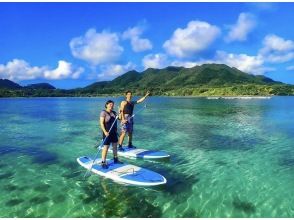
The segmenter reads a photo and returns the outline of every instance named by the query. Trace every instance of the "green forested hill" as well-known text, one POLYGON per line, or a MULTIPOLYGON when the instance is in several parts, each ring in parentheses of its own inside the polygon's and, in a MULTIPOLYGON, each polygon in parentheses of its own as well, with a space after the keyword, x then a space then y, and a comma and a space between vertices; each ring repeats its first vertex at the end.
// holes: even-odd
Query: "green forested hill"
POLYGON ((26 86, 23 88, 30 89, 46 89, 50 90, 52 89, 56 89, 55 87, 48 83, 39 83, 35 84, 31 84, 27 86, 26 86))
POLYGON ((294 86, 275 81, 267 77, 260 75, 258 76, 245 73, 235 68, 222 64, 205 64, 191 68, 177 67, 169 67, 162 69, 154 69, 150 68, 140 73, 136 71, 130 71, 110 81, 97 82, 82 88, 67 90, 54 89, 56 90, 30 88, 30 90, 18 89, 10 90, 10 95, 7 95, 7 89, 0 90, 0 96, 88 96, 121 95, 127 90, 131 90, 137 95, 141 95, 149 90, 155 95, 184 96, 188 95, 197 96, 216 96, 220 95, 224 96, 241 95, 294 95, 294 86))
POLYGON ((0 79, 0 89, 20 89, 23 87, 18 84, 14 82, 7 79, 0 79))
POLYGON ((196 66, 192 68, 174 67, 169 67, 162 69, 153 69, 149 68, 141 73, 134 71, 128 72, 109 82, 106 87, 96 83, 91 85, 92 92, 99 94, 112 94, 121 93, 128 89, 142 93, 142 90, 152 90, 153 94, 162 95, 177 95, 176 92, 180 95, 185 95, 185 91, 189 91, 187 95, 201 95, 201 91, 212 90, 212 88, 218 88, 217 91, 228 87, 227 92, 229 92, 231 86, 233 90, 229 95, 238 91, 238 86, 242 94, 246 92, 254 87, 254 93, 260 93, 256 90, 266 87, 285 86, 287 85, 273 80, 264 76, 257 76, 245 73, 235 68, 232 68, 226 65, 220 64, 205 64, 200 66, 196 66), (244 86, 247 85, 246 89, 240 86, 244 86))

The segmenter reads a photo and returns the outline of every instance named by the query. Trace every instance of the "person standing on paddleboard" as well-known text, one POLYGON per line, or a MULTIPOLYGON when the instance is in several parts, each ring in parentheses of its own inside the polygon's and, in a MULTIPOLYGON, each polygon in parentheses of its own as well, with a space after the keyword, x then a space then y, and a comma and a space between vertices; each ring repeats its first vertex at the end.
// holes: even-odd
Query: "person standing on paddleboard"
POLYGON ((114 106, 114 102, 112 100, 108 100, 105 104, 105 110, 102 110, 100 114, 100 126, 102 130, 103 140, 105 139, 104 144, 104 146, 102 152, 102 160, 101 164, 102 168, 107 169, 108 167, 106 160, 108 149, 111 143, 113 149, 114 163, 122 163, 122 162, 118 160, 117 151, 118 134, 117 133, 117 124, 116 119, 117 115, 115 111, 113 111, 114 106))
POLYGON ((120 151, 124 151, 123 147, 122 146, 126 133, 128 133, 128 147, 130 148, 134 148, 134 146, 132 144, 133 124, 133 119, 132 114, 133 116, 134 105, 140 103, 144 101, 150 93, 149 91, 147 92, 145 96, 140 99, 136 101, 132 101, 132 93, 131 91, 127 91, 125 94, 126 96, 126 100, 122 101, 120 106, 120 110, 121 130, 121 134, 119 140, 119 146, 118 150, 120 151))

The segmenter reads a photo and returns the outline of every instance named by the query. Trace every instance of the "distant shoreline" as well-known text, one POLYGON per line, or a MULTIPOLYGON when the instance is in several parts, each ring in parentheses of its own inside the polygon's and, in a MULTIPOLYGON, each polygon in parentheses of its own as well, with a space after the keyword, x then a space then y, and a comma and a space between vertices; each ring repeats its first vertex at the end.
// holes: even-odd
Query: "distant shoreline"
MULTIPOLYGON (((162 95, 160 96, 155 95, 149 97, 161 97, 180 98, 204 98, 213 100, 220 99, 269 99, 276 96, 278 97, 279 96, 283 97, 286 96, 294 96, 292 95, 279 95, 263 96, 257 95, 259 96, 245 96, 247 95, 241 96, 190 96, 192 95, 186 96, 170 96, 162 95)), ((22 96, 12 97, 14 96, 8 97, 0 97, 0 99, 15 98, 13 99, 26 98, 98 98, 113 97, 117 98, 119 97, 123 97, 123 95, 107 95, 103 96, 22 96)))

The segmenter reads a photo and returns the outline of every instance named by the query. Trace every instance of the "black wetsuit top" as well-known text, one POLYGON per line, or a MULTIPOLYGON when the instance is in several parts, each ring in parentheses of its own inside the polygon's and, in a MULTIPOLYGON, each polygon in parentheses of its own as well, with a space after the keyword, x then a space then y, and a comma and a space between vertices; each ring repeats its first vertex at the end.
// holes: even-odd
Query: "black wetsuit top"
POLYGON ((132 115, 133 114, 134 104, 137 102, 135 101, 128 102, 127 100, 127 103, 124 108, 123 113, 124 114, 132 115))
POLYGON ((113 122, 116 120, 116 112, 112 111, 112 113, 106 112, 108 111, 103 110, 100 116, 105 115, 104 126, 107 132, 109 132, 109 135, 107 139, 105 139, 106 136, 102 131, 103 140, 104 139, 106 140, 104 141, 104 145, 110 145, 110 143, 114 143, 118 142, 117 127, 117 122, 113 122), (113 126, 110 132, 109 131, 113 123, 115 124, 113 126), (107 116, 107 121, 106 119, 107 116))
MULTIPOLYGON (((109 132, 109 131, 111 127, 111 126, 115 120, 116 114, 116 112, 114 111, 111 112, 114 114, 111 114, 108 112, 104 110, 104 112, 111 118, 108 121, 104 120, 104 125, 107 132, 109 132)), ((112 130, 111 129, 110 133, 116 133, 117 129, 117 124, 115 121, 115 125, 114 123, 112 130)))

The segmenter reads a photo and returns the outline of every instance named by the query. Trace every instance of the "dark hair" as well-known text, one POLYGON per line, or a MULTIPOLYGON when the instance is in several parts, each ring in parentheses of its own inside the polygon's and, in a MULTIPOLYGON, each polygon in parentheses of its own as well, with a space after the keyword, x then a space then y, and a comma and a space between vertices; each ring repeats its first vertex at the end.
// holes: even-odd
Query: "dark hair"
POLYGON ((128 90, 128 91, 125 92, 125 95, 127 95, 127 93, 131 93, 132 95, 132 92, 128 90))
POLYGON ((105 108, 107 108, 107 106, 109 103, 113 103, 113 104, 115 103, 111 100, 108 100, 105 104, 105 108))

